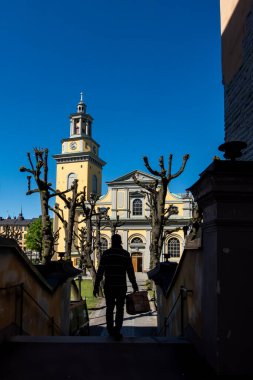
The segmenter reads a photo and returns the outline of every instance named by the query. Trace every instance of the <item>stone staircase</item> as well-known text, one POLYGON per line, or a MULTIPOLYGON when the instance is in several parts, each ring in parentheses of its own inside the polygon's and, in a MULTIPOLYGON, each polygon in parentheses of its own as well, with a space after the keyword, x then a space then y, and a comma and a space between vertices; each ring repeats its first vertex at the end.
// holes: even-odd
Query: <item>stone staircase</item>
MULTIPOLYGON (((198 356, 189 342, 184 339, 169 337, 156 337, 156 311, 152 309, 150 313, 134 316, 125 315, 122 331, 125 337, 119 343, 107 335, 105 320, 105 309, 104 300, 101 300, 101 305, 90 320, 90 336, 38 336, 34 337, 28 336, 15 336, 11 340, 0 345, 0 380, 101 380, 153 380, 162 376, 169 380, 192 379, 200 378, 206 380, 215 378, 205 366, 198 356)), ((140 289, 145 289, 146 274, 139 274, 137 279, 140 289)), ((132 286, 128 283, 130 292, 132 286)))

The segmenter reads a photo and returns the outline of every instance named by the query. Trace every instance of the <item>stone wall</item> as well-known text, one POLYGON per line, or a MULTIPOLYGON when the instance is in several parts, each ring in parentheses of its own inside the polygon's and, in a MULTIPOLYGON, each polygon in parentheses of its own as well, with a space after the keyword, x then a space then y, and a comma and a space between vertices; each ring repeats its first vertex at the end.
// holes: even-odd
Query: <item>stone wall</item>
POLYGON ((12 335, 20 334, 37 335, 64 335, 69 333, 70 284, 71 278, 65 281, 55 288, 51 286, 34 266, 30 262, 26 256, 13 239, 0 238, 0 341, 12 335))
MULTIPOLYGON (((230 81, 224 81, 225 119, 225 141, 230 141, 237 140, 244 141, 248 144, 248 148, 243 153, 242 160, 253 160, 253 130, 252 126, 253 122, 253 114, 252 110, 253 102, 253 23, 253 14, 249 13, 245 20, 240 20, 243 25, 242 52, 242 62, 239 68, 230 81)), ((233 34, 231 29, 231 38, 234 38, 234 45, 231 45, 231 56, 234 54, 233 49, 235 49, 236 38, 236 34, 233 34)), ((225 30, 224 35, 230 32, 225 30)), ((223 78, 226 73, 223 72, 223 78)), ((232 18, 236 16, 233 15, 232 18)))
POLYGON ((253 161, 231 161, 215 160, 206 170, 202 172, 199 180, 189 189, 203 214, 201 249, 194 250, 189 247, 185 251, 172 281, 165 295, 159 290, 158 309, 160 316, 159 324, 162 328, 163 319, 173 309, 173 313, 166 334, 176 336, 183 335, 188 338, 217 374, 234 375, 253 375, 252 359, 253 355, 253 332, 251 328, 253 316, 252 301, 252 287, 251 283, 253 262, 252 249, 253 214, 253 161), (182 308, 181 302, 174 308, 181 287, 193 291, 184 297, 183 308, 183 329, 181 324, 182 308))
POLYGON ((196 336, 191 338, 199 340, 201 339, 202 333, 202 292, 203 270, 203 266, 202 262, 203 258, 203 254, 199 246, 199 242, 196 241, 196 245, 194 247, 184 250, 183 255, 177 269, 172 282, 166 294, 157 285, 158 320, 158 331, 168 336, 182 336, 181 315, 181 298, 178 298, 181 288, 182 287, 190 292, 184 294, 185 295, 183 302, 184 313, 183 318, 183 327, 184 331, 190 327, 196 336), (164 322, 172 309, 174 310, 167 322, 166 331, 164 328, 164 322))

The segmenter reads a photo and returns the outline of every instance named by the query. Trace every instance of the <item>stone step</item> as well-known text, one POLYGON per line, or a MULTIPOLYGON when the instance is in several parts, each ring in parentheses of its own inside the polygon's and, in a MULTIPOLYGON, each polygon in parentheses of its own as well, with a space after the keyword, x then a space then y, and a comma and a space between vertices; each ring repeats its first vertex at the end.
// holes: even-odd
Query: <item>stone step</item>
POLYGON ((124 338, 121 342, 115 342, 112 338, 102 337, 39 337, 17 336, 12 338, 11 342, 6 342, 0 345, 1 380, 52 380, 56 379, 67 380, 97 380, 101 378, 105 380, 153 380, 157 378, 164 378, 172 380, 195 380, 199 378, 205 380, 211 379, 209 370, 205 367, 191 345, 183 339, 177 338, 153 337, 143 337, 139 338, 133 337, 124 338))
POLYGON ((112 337, 106 336, 18 336, 20 335, 10 338, 9 342, 14 343, 38 343, 77 344, 87 344, 91 343, 102 344, 114 343, 127 344, 190 344, 187 340, 183 338, 171 337, 158 337, 154 336, 150 337, 124 337, 120 342, 116 342, 112 337))

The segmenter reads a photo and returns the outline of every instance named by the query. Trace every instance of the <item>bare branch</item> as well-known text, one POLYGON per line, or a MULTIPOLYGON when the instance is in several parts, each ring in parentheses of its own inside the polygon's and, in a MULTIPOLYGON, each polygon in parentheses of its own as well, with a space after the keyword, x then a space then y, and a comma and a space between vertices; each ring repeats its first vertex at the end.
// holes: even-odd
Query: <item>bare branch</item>
MULTIPOLYGON (((153 185, 155 186, 148 185, 142 182, 137 179, 136 174, 133 174, 132 179, 133 177, 134 182, 139 186, 145 189, 149 192, 153 192, 156 190, 153 188, 157 186, 153 185)), ((157 181, 158 183, 158 180, 157 181)))
POLYGON ((54 206, 54 208, 49 205, 48 208, 56 214, 63 224, 66 223, 65 219, 63 217, 60 213, 60 209, 56 209, 54 206))
POLYGON ((20 166, 20 170, 19 168, 20 172, 28 172, 32 174, 34 174, 34 171, 23 166, 21 168, 20 166))
POLYGON ((161 173, 161 177, 165 177, 166 175, 166 171, 164 165, 164 160, 163 156, 160 156, 159 163, 161 170, 160 175, 161 173))
POLYGON ((168 177, 169 182, 170 180, 175 178, 179 176, 184 170, 186 163, 189 158, 189 154, 187 154, 183 156, 183 162, 181 167, 178 172, 172 175, 171 174, 169 178, 169 175, 168 177))
POLYGON ((148 157, 146 156, 143 157, 144 163, 146 167, 150 173, 156 176, 160 176, 161 178, 161 173, 160 173, 157 171, 152 169, 149 164, 148 157))
POLYGON ((30 165, 33 171, 34 173, 35 171, 35 169, 32 161, 31 158, 30 152, 28 152, 27 155, 30 165))
POLYGON ((40 190, 39 189, 35 189, 33 190, 28 190, 26 193, 26 195, 31 195, 31 194, 40 192, 40 190))
POLYGON ((69 203, 70 203, 68 199, 66 198, 65 194, 71 191, 71 189, 68 189, 64 191, 55 190, 50 186, 49 188, 51 192, 51 195, 50 193, 49 198, 51 198, 55 196, 59 196, 60 199, 62 199, 69 209, 69 203))
POLYGON ((172 161, 173 155, 171 154, 169 155, 168 170, 168 178, 167 176, 168 179, 171 178, 172 165, 172 161))
POLYGON ((166 239, 168 235, 170 235, 175 232, 177 232, 181 230, 181 227, 177 227, 171 230, 166 230, 164 233, 163 240, 164 240, 166 239))
POLYGON ((44 180, 46 184, 48 181, 48 162, 47 164, 48 160, 48 149, 46 149, 48 148, 44 149, 44 158, 43 162, 44 172, 44 180))
POLYGON ((179 213, 178 208, 177 206, 171 205, 169 207, 164 210, 164 215, 168 214, 168 217, 172 216, 170 215, 175 215, 179 213))

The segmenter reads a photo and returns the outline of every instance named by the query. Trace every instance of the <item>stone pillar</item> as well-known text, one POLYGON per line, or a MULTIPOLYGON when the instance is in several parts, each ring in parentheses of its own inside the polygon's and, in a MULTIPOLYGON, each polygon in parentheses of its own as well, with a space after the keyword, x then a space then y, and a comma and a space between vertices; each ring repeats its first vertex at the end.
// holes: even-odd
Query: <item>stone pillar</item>
POLYGON ((70 121, 70 135, 71 137, 74 133, 74 122, 72 118, 70 121))
POLYGON ((112 204, 111 215, 111 219, 116 219, 117 215, 116 213, 117 209, 117 191, 116 189, 112 189, 112 196, 111 194, 112 200, 112 204))
POLYGON ((200 179, 189 189, 203 212, 203 221, 202 232, 203 250, 202 327, 202 345, 201 349, 207 360, 218 373, 239 374, 253 374, 252 366, 253 350, 253 330, 252 325, 253 317, 252 294, 253 288, 251 282, 253 267, 253 245, 252 241, 253 231, 253 162, 216 160, 200 175, 200 179))
POLYGON ((123 240, 122 238, 123 242, 122 240, 123 244, 123 248, 128 251, 129 247, 128 246, 128 230, 123 230, 123 240))
POLYGON ((143 271, 146 272, 150 270, 150 250, 151 236, 151 232, 150 228, 147 228, 146 233, 146 244, 144 253, 143 258, 143 271))

